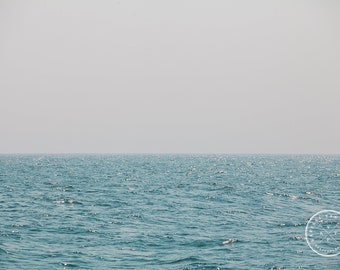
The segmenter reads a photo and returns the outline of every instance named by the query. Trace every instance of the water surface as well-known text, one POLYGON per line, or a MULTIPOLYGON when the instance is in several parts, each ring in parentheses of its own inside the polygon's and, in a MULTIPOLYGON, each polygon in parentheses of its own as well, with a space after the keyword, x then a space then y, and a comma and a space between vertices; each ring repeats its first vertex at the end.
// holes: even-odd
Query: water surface
POLYGON ((328 156, 212 155, 0 155, 0 269, 305 269, 340 269, 340 257, 325 258, 314 253, 306 243, 304 233, 306 224, 312 215, 323 209, 340 210, 340 156, 328 156))

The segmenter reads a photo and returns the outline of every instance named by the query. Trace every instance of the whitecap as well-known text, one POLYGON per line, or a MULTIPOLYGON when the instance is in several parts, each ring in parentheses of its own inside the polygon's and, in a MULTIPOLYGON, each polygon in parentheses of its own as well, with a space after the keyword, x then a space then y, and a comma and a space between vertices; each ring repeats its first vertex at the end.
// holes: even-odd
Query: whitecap
POLYGON ((226 245, 234 243, 238 241, 236 238, 229 238, 225 239, 222 243, 224 245, 226 245))

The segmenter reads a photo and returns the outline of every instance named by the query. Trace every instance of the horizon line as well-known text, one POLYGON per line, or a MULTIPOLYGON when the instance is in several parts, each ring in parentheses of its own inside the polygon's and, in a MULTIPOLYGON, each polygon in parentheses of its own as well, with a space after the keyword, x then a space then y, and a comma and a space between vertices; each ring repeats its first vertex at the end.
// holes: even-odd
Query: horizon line
POLYGON ((258 152, 250 153, 242 152, 229 152, 231 153, 223 152, 0 152, 0 155, 244 155, 300 155, 340 155, 340 153, 319 153, 315 152, 315 153, 311 152, 301 153, 274 153, 262 152, 264 153, 258 152))

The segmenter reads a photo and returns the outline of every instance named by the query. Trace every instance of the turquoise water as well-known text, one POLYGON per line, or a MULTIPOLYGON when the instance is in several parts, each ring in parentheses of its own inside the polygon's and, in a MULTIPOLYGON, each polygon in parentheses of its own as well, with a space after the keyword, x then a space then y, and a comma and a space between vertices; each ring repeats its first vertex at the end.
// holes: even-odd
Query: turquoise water
POLYGON ((0 155, 0 269, 340 269, 340 256, 327 258, 314 253, 306 244, 304 232, 308 219, 317 212, 324 209, 340 210, 340 156, 302 156, 190 155, 0 155))

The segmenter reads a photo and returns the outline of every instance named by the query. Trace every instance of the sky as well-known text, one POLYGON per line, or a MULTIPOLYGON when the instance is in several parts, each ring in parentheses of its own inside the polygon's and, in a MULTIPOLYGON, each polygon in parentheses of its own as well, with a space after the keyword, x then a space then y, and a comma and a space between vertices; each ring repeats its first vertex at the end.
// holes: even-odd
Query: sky
POLYGON ((65 0, 52 1, 14 0, 0 0, 0 153, 226 153, 283 154, 287 153, 308 154, 340 154, 340 0, 257 0, 205 0, 134 0, 109 1, 65 0))

